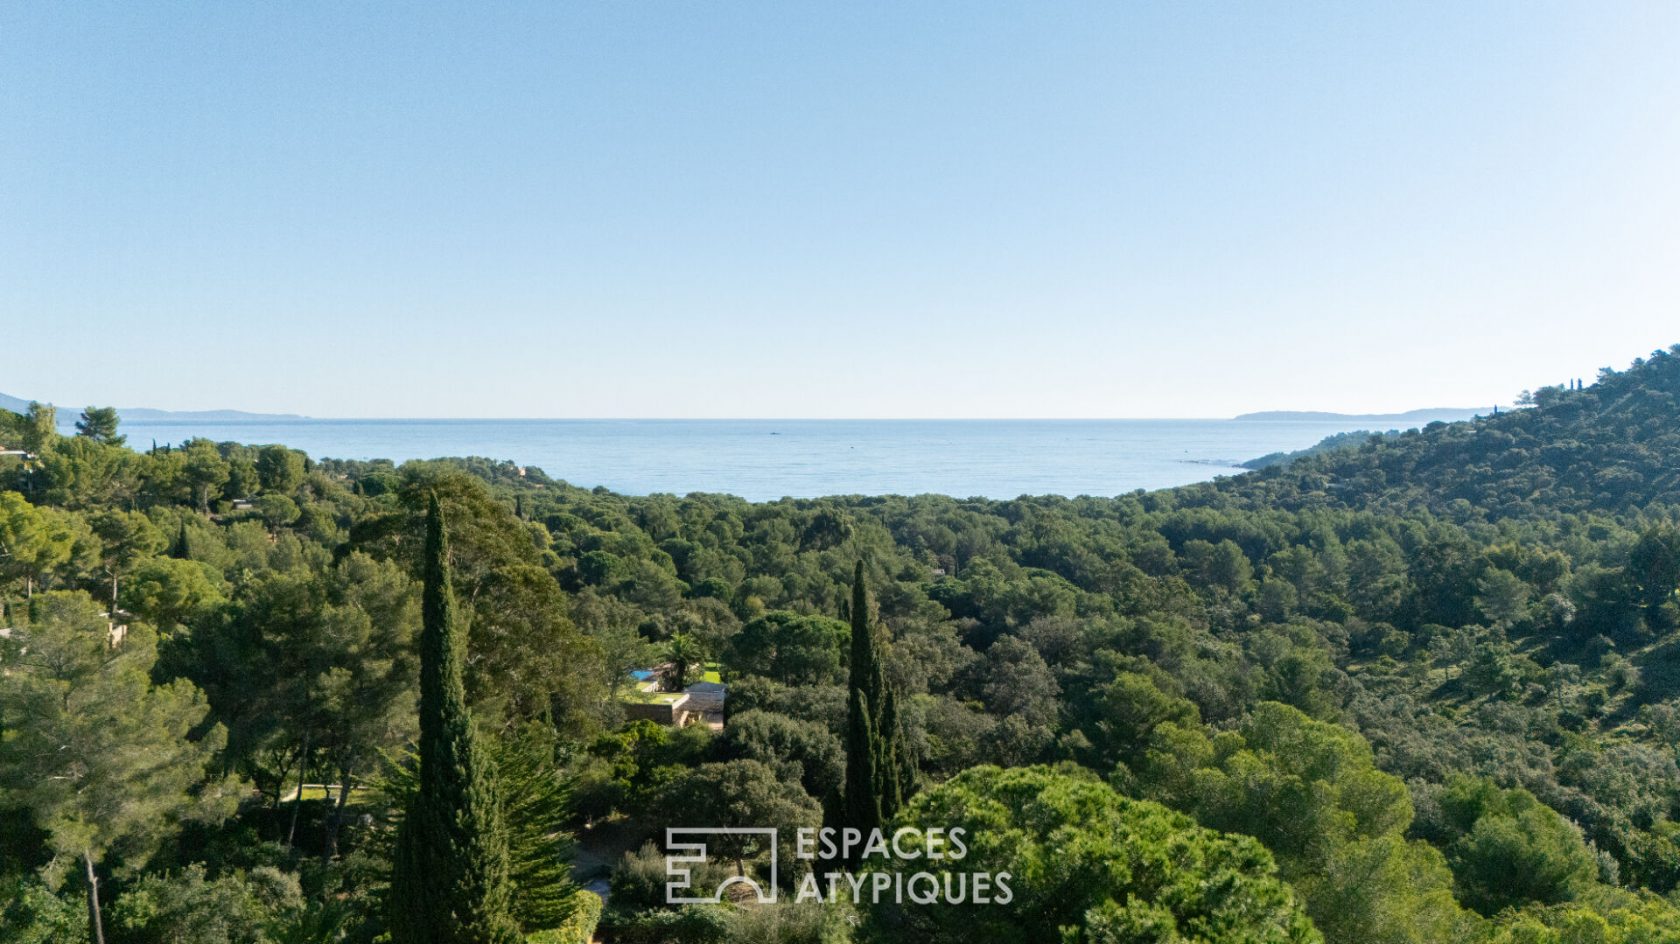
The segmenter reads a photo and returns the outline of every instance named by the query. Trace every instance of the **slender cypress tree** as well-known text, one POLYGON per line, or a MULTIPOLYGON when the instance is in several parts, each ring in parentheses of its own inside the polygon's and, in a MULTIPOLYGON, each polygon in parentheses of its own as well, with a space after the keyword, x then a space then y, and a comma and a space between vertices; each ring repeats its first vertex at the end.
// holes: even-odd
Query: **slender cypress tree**
POLYGON ((896 813, 908 791, 908 756, 902 744, 902 731, 895 699, 885 678, 876 632, 869 619, 869 601, 860 560, 855 567, 850 617, 851 631, 847 733, 847 767, 841 807, 841 826, 855 828, 866 834, 880 827, 896 813))
POLYGON ((512 944, 521 938, 511 911, 508 840, 502 823, 489 754, 477 741, 463 683, 464 637, 456 618, 447 553, 447 539, 439 503, 434 495, 429 502, 423 577, 423 625, 420 643, 420 724, 418 789, 399 827, 391 891, 391 932, 396 944, 512 944))
POLYGON ((878 660, 875 648, 875 639, 868 620, 868 598, 864 580, 863 562, 859 561, 855 565, 850 612, 850 643, 849 688, 855 692, 862 692, 867 700, 874 697, 875 674, 878 660))
POLYGON ((897 710, 896 697, 883 678, 877 737, 876 777, 883 823, 896 814, 903 802, 908 785, 902 779, 901 757, 904 752, 902 746, 902 731, 897 710))
POLYGON ((177 537, 169 550, 169 556, 175 559, 184 560, 190 559, 191 555, 190 543, 185 518, 180 519, 177 537))
POLYGON ((856 688, 850 691, 846 742, 847 758, 846 781, 842 799, 842 826, 855 828, 867 834, 869 830, 879 827, 883 819, 880 798, 876 793, 878 752, 876 733, 870 717, 866 695, 856 688))

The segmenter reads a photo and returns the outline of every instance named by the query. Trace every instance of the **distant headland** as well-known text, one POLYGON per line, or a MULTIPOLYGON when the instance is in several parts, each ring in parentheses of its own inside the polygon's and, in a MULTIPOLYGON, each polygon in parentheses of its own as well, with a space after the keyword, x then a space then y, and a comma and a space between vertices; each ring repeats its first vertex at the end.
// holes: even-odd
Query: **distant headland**
MULTIPOLYGON (((119 407, 118 412, 124 422, 216 423, 305 420, 310 417, 294 414, 259 413, 234 410, 174 411, 145 408, 119 407)), ((26 411, 31 401, 0 393, 0 408, 18 413, 26 411)), ((67 425, 74 420, 81 406, 59 408, 59 420, 62 425, 67 425)))
POLYGON ((1454 422, 1467 420, 1491 411, 1491 407, 1486 409, 1460 408, 1426 408, 1397 413, 1373 414, 1355 414, 1319 411, 1268 411, 1247 413, 1236 416, 1235 420, 1338 422, 1346 421, 1391 424, 1426 424, 1432 422, 1454 422))

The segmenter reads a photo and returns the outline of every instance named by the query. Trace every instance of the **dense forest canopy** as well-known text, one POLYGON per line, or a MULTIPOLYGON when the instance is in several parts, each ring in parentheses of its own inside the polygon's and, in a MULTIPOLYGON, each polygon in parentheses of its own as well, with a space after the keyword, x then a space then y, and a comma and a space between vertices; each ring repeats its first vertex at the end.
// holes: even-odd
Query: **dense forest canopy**
MULTIPOLYGON (((206 442, 136 452, 124 442, 115 412, 89 408, 68 437, 47 407, 1 419, 0 491, 0 941, 227 942, 442 940, 394 913, 419 816, 451 789, 496 799, 454 845, 496 863, 491 915, 453 940, 581 940, 654 941, 1000 941, 1680 943, 1680 346, 1579 387, 1542 387, 1511 412, 1349 443, 1205 485, 1111 497, 839 497, 754 504, 719 494, 628 496, 567 486, 535 469, 475 457, 403 464, 315 459, 283 446, 206 442), (971 826, 975 863, 1016 872, 1012 905, 664 904, 663 827, 700 824, 804 827, 871 820, 890 826, 971 826), (723 725, 670 726, 633 715, 636 670, 655 669, 677 690, 712 674, 729 688, 723 725), (442 781, 424 765, 440 753, 466 758, 442 781), (606 903, 573 883, 605 878, 606 903)), ((723 868, 764 876, 763 850, 743 844, 723 868)))

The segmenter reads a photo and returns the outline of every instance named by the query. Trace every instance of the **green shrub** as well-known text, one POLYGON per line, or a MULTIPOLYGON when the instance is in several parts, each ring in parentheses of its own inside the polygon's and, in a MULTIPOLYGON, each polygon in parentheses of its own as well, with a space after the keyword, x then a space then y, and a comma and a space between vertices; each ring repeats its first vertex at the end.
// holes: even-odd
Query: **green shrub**
POLYGON ((572 894, 572 914, 561 926, 536 932, 526 937, 527 944, 590 944, 602 914, 603 903, 600 897, 587 889, 580 889, 572 894))

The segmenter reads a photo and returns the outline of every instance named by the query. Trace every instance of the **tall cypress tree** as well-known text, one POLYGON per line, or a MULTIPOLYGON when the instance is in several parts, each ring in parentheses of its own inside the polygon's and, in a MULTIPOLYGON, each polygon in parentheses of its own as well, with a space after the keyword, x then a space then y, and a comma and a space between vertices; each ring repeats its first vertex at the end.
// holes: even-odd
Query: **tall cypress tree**
POLYGON ((181 560, 191 559, 191 549, 185 517, 183 516, 179 523, 179 527, 177 537, 168 552, 170 557, 181 560))
POLYGON ((849 698, 846 744, 847 756, 846 780, 842 798, 842 817, 841 826, 855 828, 866 834, 880 825, 883 819, 881 799, 876 792, 878 751, 876 734, 864 692, 854 688, 849 698))
POLYGON ((902 759, 905 753, 902 744, 902 729, 899 719, 895 694, 881 679, 882 690, 877 737, 876 777, 883 822, 896 815, 909 788, 903 777, 902 759))
POLYGON ((902 743, 902 730, 893 693, 888 685, 880 659, 879 640, 869 618, 869 602, 861 560, 855 568, 850 617, 851 631, 847 733, 847 768, 841 808, 841 826, 855 828, 866 834, 880 827, 897 812, 910 787, 908 757, 902 743))
POLYGON ((457 621, 448 562, 447 536, 436 495, 429 501, 423 569, 423 624, 420 642, 420 724, 418 789, 405 813, 397 839, 391 891, 391 931, 396 944, 513 944, 521 938, 511 911, 508 846, 489 757, 477 741, 463 683, 464 636, 457 621))

